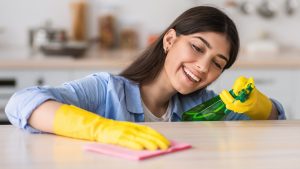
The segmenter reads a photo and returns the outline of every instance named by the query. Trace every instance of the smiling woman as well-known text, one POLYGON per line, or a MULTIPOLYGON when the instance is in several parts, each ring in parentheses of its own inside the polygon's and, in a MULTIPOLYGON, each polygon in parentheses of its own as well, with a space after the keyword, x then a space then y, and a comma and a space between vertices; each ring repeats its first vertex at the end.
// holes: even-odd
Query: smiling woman
POLYGON ((228 55, 230 48, 224 35, 212 32, 195 33, 190 35, 180 35, 176 34, 175 30, 173 28, 165 34, 166 41, 172 41, 172 43, 167 43, 168 55, 166 58, 164 68, 165 66, 165 71, 170 80, 174 89, 183 94, 188 94, 197 90, 205 87, 220 76, 229 59, 229 55, 228 55), (175 78, 181 79, 179 80, 173 78, 175 78))
MULTIPOLYGON (((120 75, 140 84, 141 96, 144 104, 151 113, 159 117, 163 114, 168 114, 166 111, 171 99, 178 94, 191 95, 195 92, 200 91, 217 79, 225 69, 229 68, 235 61, 239 50, 239 39, 237 30, 232 20, 225 14, 221 11, 215 8, 206 6, 200 6, 189 9, 177 18, 161 35, 135 62, 121 73, 120 75)), ((199 97, 205 100, 215 94, 207 92, 206 96, 199 97)), ((183 103, 186 105, 196 103, 183 103)), ((200 98, 195 100, 202 102, 200 98)), ((167 118, 171 119, 171 115, 167 118)))
MULTIPOLYGON (((92 140, 110 144, 114 144, 134 149, 146 149, 151 150, 166 149, 170 146, 170 142, 163 135, 148 127, 137 124, 131 122, 174 121, 181 121, 182 113, 187 110, 212 98, 218 94, 205 88, 216 80, 219 76, 235 62, 239 48, 239 39, 236 27, 232 20, 223 12, 213 7, 205 6, 197 6, 186 11, 177 18, 160 36, 154 43, 150 46, 127 68, 119 75, 113 75, 106 73, 97 73, 75 81, 69 82, 57 87, 46 87, 38 86, 25 89, 14 94, 6 106, 6 113, 12 124, 32 132, 47 132, 74 138, 92 140), (132 121, 127 123, 118 121, 132 121)), ((280 103, 266 97, 255 88, 249 98, 250 102, 244 103, 233 102, 226 91, 222 92, 223 100, 234 112, 229 112, 227 120, 246 120, 250 118, 259 119, 285 119, 284 111, 280 103)), ((253 79, 242 78, 237 80, 234 86, 234 92, 238 92, 249 83, 254 83, 253 79)))

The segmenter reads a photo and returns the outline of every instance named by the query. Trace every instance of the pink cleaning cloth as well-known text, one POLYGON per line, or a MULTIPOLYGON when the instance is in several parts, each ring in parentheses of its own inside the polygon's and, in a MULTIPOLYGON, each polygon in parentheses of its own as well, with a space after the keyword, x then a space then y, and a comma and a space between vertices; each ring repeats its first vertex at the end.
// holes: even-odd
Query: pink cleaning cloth
POLYGON ((158 150, 154 151, 146 150, 132 150, 118 146, 106 144, 97 143, 93 143, 85 145, 84 148, 85 150, 90 151, 96 152, 108 155, 114 156, 131 160, 142 160, 153 157, 165 154, 174 152, 191 148, 191 145, 184 143, 180 143, 173 141, 171 141, 171 146, 166 150, 158 150))

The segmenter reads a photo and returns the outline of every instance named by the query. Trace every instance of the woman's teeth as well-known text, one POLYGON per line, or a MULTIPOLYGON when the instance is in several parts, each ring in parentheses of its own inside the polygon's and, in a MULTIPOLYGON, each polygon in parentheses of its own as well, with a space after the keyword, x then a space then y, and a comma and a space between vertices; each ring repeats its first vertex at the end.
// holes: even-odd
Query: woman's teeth
POLYGON ((185 68, 183 68, 184 71, 187 76, 191 78, 189 79, 191 79, 196 82, 199 82, 201 80, 196 76, 192 73, 192 72, 185 68))

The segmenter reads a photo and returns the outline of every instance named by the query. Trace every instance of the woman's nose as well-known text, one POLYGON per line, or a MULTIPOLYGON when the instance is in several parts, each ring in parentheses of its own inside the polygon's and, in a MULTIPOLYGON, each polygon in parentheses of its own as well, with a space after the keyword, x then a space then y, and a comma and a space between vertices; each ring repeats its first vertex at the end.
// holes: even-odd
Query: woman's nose
POLYGON ((202 73, 207 73, 209 69, 210 64, 209 63, 208 61, 204 60, 200 61, 198 61, 196 65, 198 71, 202 73))

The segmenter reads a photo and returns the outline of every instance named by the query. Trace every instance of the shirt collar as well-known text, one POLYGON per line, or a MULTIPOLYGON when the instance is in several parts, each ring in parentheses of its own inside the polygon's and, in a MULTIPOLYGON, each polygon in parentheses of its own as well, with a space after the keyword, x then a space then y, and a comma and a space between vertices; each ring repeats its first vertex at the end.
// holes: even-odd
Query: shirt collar
POLYGON ((128 111, 133 113, 137 113, 139 114, 143 113, 143 109, 141 100, 140 89, 138 84, 129 80, 125 83, 125 88, 126 106, 128 111))
MULTIPOLYGON (((125 88, 126 106, 128 111, 132 113, 143 114, 144 112, 140 93, 140 89, 139 84, 134 82, 127 79, 126 78, 125 88)), ((180 121, 182 115, 185 110, 182 100, 184 97, 177 93, 172 98, 172 107, 171 112, 172 110, 171 120, 174 121, 180 121)))
MULTIPOLYGON (((142 114, 144 111, 142 106, 142 102, 140 92, 139 84, 136 83, 129 80, 125 84, 125 88, 126 106, 128 111, 132 113, 142 114)), ((171 117, 172 121, 176 121, 180 120, 184 109, 183 108, 181 104, 183 104, 181 102, 178 94, 175 94, 172 98, 172 110, 171 108, 172 113, 171 117)))
POLYGON ((171 120, 174 121, 180 121, 181 119, 182 114, 184 111, 183 107, 178 94, 175 94, 172 98, 172 111, 171 120))

